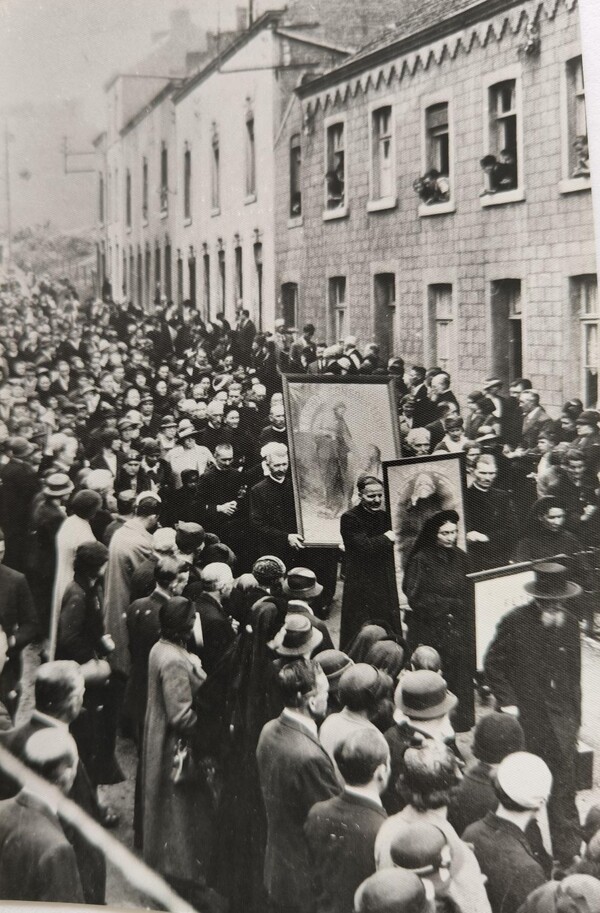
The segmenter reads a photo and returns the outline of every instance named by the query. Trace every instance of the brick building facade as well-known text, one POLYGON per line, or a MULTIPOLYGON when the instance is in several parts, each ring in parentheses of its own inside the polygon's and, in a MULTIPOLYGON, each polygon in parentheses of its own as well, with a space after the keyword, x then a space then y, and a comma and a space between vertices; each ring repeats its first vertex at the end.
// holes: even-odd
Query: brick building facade
POLYGON ((582 69, 578 12, 575 0, 446 0, 440 3, 406 4, 404 22, 330 72, 300 87, 276 142, 277 268, 280 310, 288 323, 314 322, 328 343, 352 332, 363 342, 379 341, 384 354, 399 353, 410 362, 441 365, 453 374, 455 390, 464 396, 492 372, 505 380, 528 375, 547 405, 555 409, 574 395, 593 406, 598 398, 599 320, 590 182, 586 162, 585 88, 582 69))

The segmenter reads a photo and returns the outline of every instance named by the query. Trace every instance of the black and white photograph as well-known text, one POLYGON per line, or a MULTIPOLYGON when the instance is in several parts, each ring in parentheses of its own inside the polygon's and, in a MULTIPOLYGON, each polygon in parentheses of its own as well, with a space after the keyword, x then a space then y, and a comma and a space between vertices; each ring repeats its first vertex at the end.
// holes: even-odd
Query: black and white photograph
POLYGON ((298 525, 306 544, 336 546, 340 543, 340 516, 358 501, 356 484, 360 476, 372 476, 383 482, 383 462, 401 455, 394 382, 388 380, 350 375, 340 380, 333 376, 313 377, 284 377, 284 402, 286 406, 298 525))
POLYGON ((0 0, 0 906, 50 904, 193 913, 600 913, 600 310, 597 273, 600 218, 600 7, 588 0, 0 0))

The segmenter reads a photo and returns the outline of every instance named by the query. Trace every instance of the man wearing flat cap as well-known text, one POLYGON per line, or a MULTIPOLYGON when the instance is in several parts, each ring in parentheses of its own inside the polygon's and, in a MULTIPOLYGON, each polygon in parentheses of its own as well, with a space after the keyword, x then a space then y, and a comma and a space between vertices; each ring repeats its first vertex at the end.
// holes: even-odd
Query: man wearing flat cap
POLYGON ((514 609, 501 619, 484 661, 486 679, 501 711, 518 717, 524 731, 527 750, 543 758, 552 773, 553 786, 548 805, 548 813, 554 858, 562 865, 569 865, 580 846, 579 819, 575 802, 575 767, 577 738, 581 717, 581 664, 579 627, 577 617, 569 609, 569 600, 581 593, 581 587, 567 579, 567 568, 557 563, 550 562, 537 565, 533 582, 524 585, 532 600, 514 609))

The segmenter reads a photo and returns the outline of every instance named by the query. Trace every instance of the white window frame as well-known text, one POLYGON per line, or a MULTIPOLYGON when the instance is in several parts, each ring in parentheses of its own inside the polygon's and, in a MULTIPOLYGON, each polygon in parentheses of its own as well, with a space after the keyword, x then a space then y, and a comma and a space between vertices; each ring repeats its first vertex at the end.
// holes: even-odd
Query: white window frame
POLYGON ((327 277, 326 299, 327 303, 327 334, 329 345, 335 344, 349 334, 349 301, 348 290, 349 286, 347 273, 341 270, 327 277), (333 286, 333 280, 344 279, 344 294, 343 307, 339 307, 337 302, 332 301, 331 293, 333 286), (342 334, 339 333, 340 326, 339 317, 339 311, 343 311, 344 317, 344 330, 342 334))
POLYGON ((183 221, 185 227, 192 223, 193 213, 193 167, 192 148, 190 143, 186 141, 183 146, 182 191, 183 221), (189 181, 186 172, 186 164, 189 156, 189 181), (186 202, 188 211, 186 213, 186 202))
MULTIPOLYGON (((521 324, 521 351, 523 376, 528 376, 529 350, 529 324, 528 320, 529 310, 529 290, 527 280, 520 269, 509 269, 501 267, 489 268, 485 273, 485 308, 486 318, 485 329, 486 361, 491 370, 494 363, 494 315, 493 288, 494 284, 511 280, 520 282, 521 324)), ((535 333, 531 340, 534 341, 535 333)))
MULTIPOLYGON (((570 90, 570 79, 568 71, 570 63, 577 57, 581 57, 585 75, 585 68, 581 46, 577 41, 561 48, 560 64, 561 68, 560 89, 560 116, 561 138, 561 179, 558 186, 559 194, 565 194, 591 190, 591 177, 571 177, 571 156, 570 151, 573 138, 570 132, 569 103, 570 90)), ((586 112, 587 119, 588 139, 589 137, 589 112, 586 112)))
POLYGON ((596 403, 587 403, 585 395, 586 349, 585 340, 586 328, 591 325, 595 325, 597 329, 599 350, 597 354, 598 358, 596 369, 600 375, 600 301, 598 297, 598 283, 597 274, 593 271, 578 273, 569 277, 571 312, 576 339, 575 344, 575 354, 578 366, 578 394, 584 402, 584 408, 596 408, 596 403), (581 288, 584 281, 594 278, 596 276, 596 311, 591 313, 584 313, 580 305, 582 301, 581 288), (576 301, 578 306, 576 312, 574 306, 576 301))
POLYGON ((288 160, 287 164, 288 168, 287 211, 288 215, 287 224, 288 228, 295 228, 303 225, 303 211, 302 176, 303 156, 304 150, 302 140, 302 134, 300 130, 290 135, 288 143, 288 160), (300 212, 292 215, 292 150, 297 148, 300 150, 300 155, 298 171, 299 185, 300 212), (293 146, 291 141, 297 137, 299 142, 293 146))
POLYGON ((149 160, 147 156, 143 154, 142 159, 142 208, 142 222, 143 226, 147 226, 148 222, 149 208, 149 160))
POLYGON ((426 330, 423 341, 423 360, 426 365, 439 364, 433 350, 432 339, 435 339, 435 346, 437 350, 437 333, 433 323, 437 324, 437 319, 432 320, 432 286, 451 285, 451 315, 448 319, 451 324, 449 349, 451 354, 445 367, 441 365, 452 377, 455 383, 458 375, 458 368, 460 361, 459 342, 460 338, 458 300, 459 288, 457 271, 452 271, 425 270, 423 274, 423 325, 426 330))
POLYGON ((450 192, 448 201, 436 203, 429 205, 421 203, 418 208, 419 216, 424 217, 455 212, 456 208, 455 179, 455 154, 454 131, 454 97, 452 92, 446 91, 441 91, 423 96, 421 100, 421 175, 425 174, 429 170, 427 120, 427 110, 433 106, 443 103, 447 104, 448 112, 449 176, 450 192))
POLYGON ((393 96, 386 96, 378 99, 369 104, 368 113, 368 124, 370 151, 369 158, 369 199, 367 203, 367 212, 375 212, 390 209, 396 207, 398 199, 396 190, 397 184, 395 106, 393 96), (390 181, 391 193, 384 196, 377 194, 376 159, 378 155, 376 145, 380 140, 375 130, 375 116, 382 108, 390 108, 390 181))
POLYGON ((222 183, 222 165, 220 135, 218 128, 215 123, 210 140, 210 193, 211 215, 220 215, 222 183), (215 158, 215 148, 218 152, 215 158))
POLYGON ((524 143, 523 138, 524 128, 522 88, 522 69, 519 63, 485 75, 483 81, 483 138, 482 157, 490 153, 495 154, 500 150, 493 149, 491 145, 490 124, 490 91, 493 86, 511 80, 515 81, 515 108, 517 120, 517 188, 485 195, 480 197, 480 203, 483 208, 515 202, 523 201, 526 197, 526 190, 524 180, 524 143))
POLYGON ((371 310, 370 319, 371 330, 373 339, 375 339, 376 331, 376 287, 375 285, 377 277, 384 274, 394 276, 395 295, 392 348, 393 354, 400 350, 400 323, 399 294, 401 270, 400 264, 398 260, 392 261, 378 261, 370 264, 370 306, 371 310))
POLYGON ((347 216, 349 212, 349 208, 348 201, 349 197, 348 148, 347 118, 345 114, 341 114, 325 118, 323 126, 324 130, 324 150, 323 173, 323 210, 322 217, 324 221, 339 219, 347 216), (327 189, 326 174, 328 170, 328 154, 329 150, 328 141, 328 136, 330 128, 339 124, 343 125, 344 149, 344 204, 334 209, 328 209, 327 204, 328 198, 327 189))
POLYGON ((245 118, 244 126, 245 178, 245 194, 244 203, 247 204, 255 202, 257 198, 257 170, 258 160, 256 146, 256 123, 254 111, 247 111, 245 118), (252 123, 252 142, 250 138, 249 123, 252 123), (249 181, 252 176, 252 182, 249 181))

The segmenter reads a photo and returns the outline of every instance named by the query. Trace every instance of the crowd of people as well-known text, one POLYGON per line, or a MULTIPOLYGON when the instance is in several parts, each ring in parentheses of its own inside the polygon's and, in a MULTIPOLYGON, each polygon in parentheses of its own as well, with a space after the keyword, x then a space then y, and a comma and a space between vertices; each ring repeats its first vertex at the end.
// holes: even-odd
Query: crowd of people
MULTIPOLYGON (((0 743, 108 828, 119 826, 119 811, 104 802, 97 787, 123 781, 118 739, 129 739, 137 749, 133 842, 145 861, 199 911, 316 913, 600 911, 600 815, 581 826, 575 804, 575 762, 581 713, 580 635, 594 630, 595 550, 600 544, 600 415, 573 399, 552 419, 527 378, 515 379, 504 396, 500 379, 490 376, 461 405, 445 370, 382 360, 377 346, 348 338, 332 347, 318 341, 314 325, 298 331, 277 321, 271 332, 259 332, 243 308, 232 327, 222 313, 206 323, 189 303, 160 302, 153 315, 108 300, 80 303, 72 287, 41 281, 27 292, 6 283, 0 300, 0 743), (401 530, 393 531, 379 466, 359 477, 340 518, 341 549, 308 548, 298 530, 282 386, 284 374, 388 377, 395 384, 402 456, 465 453, 466 495, 458 511, 425 476, 414 482, 401 530), (496 701, 474 727, 473 760, 466 766, 456 736, 473 728, 476 672, 466 574, 530 560, 536 563, 526 602, 504 616, 487 651, 480 689, 496 701), (40 657, 32 684, 23 681, 23 650, 32 644, 40 657), (18 710, 23 687, 33 687, 35 708, 26 720, 18 710), (328 617, 341 590, 340 644, 328 617), (546 808, 550 836, 537 823, 546 808)), ((104 903, 106 870, 103 854, 27 789, 2 774, 0 791, 0 896, 13 900, 104 903)))

